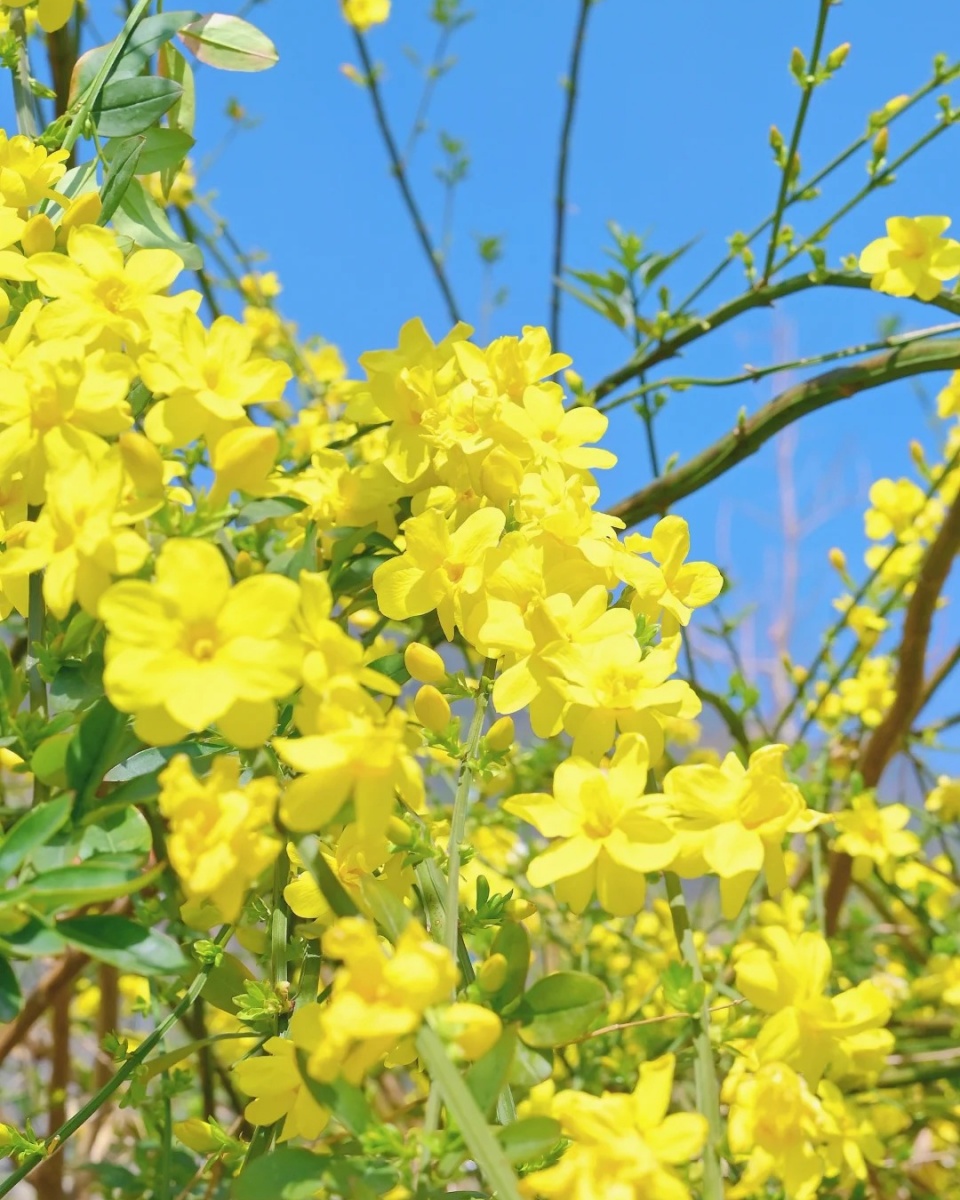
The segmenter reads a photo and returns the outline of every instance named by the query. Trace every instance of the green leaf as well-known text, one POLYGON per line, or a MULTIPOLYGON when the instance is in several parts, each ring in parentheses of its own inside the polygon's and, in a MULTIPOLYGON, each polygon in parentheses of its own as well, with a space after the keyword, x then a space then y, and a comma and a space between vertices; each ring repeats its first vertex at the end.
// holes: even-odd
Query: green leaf
POLYGON ((136 807, 128 806, 121 809, 97 815, 96 824, 91 824, 84 833, 78 849, 78 854, 81 859, 104 854, 130 854, 140 856, 148 854, 152 846, 152 835, 149 824, 141 812, 136 807))
POLYGON ((307 1070, 308 1053, 298 1049, 296 1056, 301 1077, 313 1098, 323 1107, 329 1109, 349 1132, 358 1137, 377 1124, 376 1118, 362 1091, 341 1078, 328 1083, 322 1083, 314 1079, 307 1070))
POLYGON ((516 1054, 509 1078, 509 1083, 518 1089, 527 1090, 551 1078, 554 1072, 553 1053, 549 1050, 543 1051, 532 1049, 520 1042, 516 1049, 516 1054))
POLYGON ((47 738, 39 744, 30 759, 30 769, 40 781, 48 786, 66 787, 68 779, 67 768, 68 751, 75 735, 71 732, 65 731, 47 738))
POLYGON ((274 497, 253 501, 241 507, 237 514, 237 520, 244 524, 255 524, 263 520, 288 517, 294 513, 304 510, 305 503, 298 499, 290 497, 274 497))
POLYGON ((507 1084, 516 1053, 517 1043, 516 1032, 510 1028, 504 1030, 496 1044, 480 1058, 470 1066, 465 1076, 466 1083, 478 1106, 489 1120, 495 1110, 498 1098, 507 1084))
POLYGON ((501 954, 507 959, 507 975, 501 988, 490 997, 491 1006, 498 1012, 522 994, 530 964, 530 942, 529 935, 523 925, 517 922, 507 921, 500 928, 490 948, 490 955, 501 954))
POLYGON ((556 1147, 562 1136, 562 1130, 559 1121, 546 1116, 533 1116, 513 1122, 495 1131, 509 1161, 513 1164, 523 1164, 542 1158, 556 1147))
POLYGON ((235 997, 244 993, 244 983, 254 978, 253 972, 235 956, 228 952, 223 952, 219 960, 209 973, 201 993, 202 997, 216 1008, 229 1013, 236 1013, 237 1009, 235 997))
MULTIPOLYGON (((121 53, 108 77, 110 81, 139 76, 150 60, 176 33, 181 28, 197 18, 199 14, 194 10, 183 10, 155 15, 139 21, 128 37, 121 53)), ((86 51, 77 61, 71 80, 70 96, 71 102, 91 86, 113 47, 113 42, 86 51)))
POLYGON ((0 956, 0 1022, 6 1023, 14 1020, 21 1010, 23 999, 17 976, 8 960, 0 956))
POLYGON ((108 162, 101 196, 102 206, 98 224, 106 225, 119 206, 120 202, 136 172, 146 141, 142 133, 130 138, 116 139, 106 144, 113 150, 110 156, 104 155, 108 162))
POLYGON ((128 856, 116 856, 123 860, 122 864, 110 861, 114 856, 101 855, 82 863, 59 867, 43 872, 26 882, 0 893, 0 908, 25 902, 49 911, 65 906, 72 908, 113 899, 131 894, 147 886, 157 878, 164 868, 161 864, 146 872, 127 864, 128 856))
POLYGON ((661 983, 665 999, 671 1005, 681 1011, 693 1015, 698 1013, 703 1002, 705 991, 705 986, 702 981, 696 981, 692 967, 687 963, 671 962, 661 976, 661 983))
POLYGON ((65 945, 63 940, 54 929, 35 917, 30 917, 20 928, 0 935, 0 947, 9 955, 23 958, 52 957, 63 953, 65 945))
MULTIPOLYGON (((178 168, 196 142, 191 135, 181 130, 162 127, 151 127, 138 137, 141 142, 142 150, 134 173, 139 176, 157 173, 168 167, 178 168)), ((115 139, 106 143, 103 148, 103 159, 112 166, 120 149, 127 143, 126 139, 115 139)))
POLYGON ((127 732, 127 716, 117 711, 106 697, 102 697, 84 716, 68 750, 66 766, 69 786, 77 791, 78 811, 87 808, 101 785, 108 770, 128 752, 132 745, 138 744, 132 735, 127 732))
POLYGON ((16 873, 31 852, 47 843, 66 823, 71 813, 72 797, 62 797, 34 808, 19 819, 0 841, 0 884, 16 873))
POLYGON ((404 657, 402 653, 394 653, 370 662, 366 664, 369 669, 373 670, 402 685, 408 682, 411 678, 404 662, 404 657))
POLYGON ((156 122, 176 103, 182 92, 180 85, 169 79, 151 76, 138 76, 133 78, 117 79, 104 85, 91 113, 98 133, 102 137, 127 137, 144 131, 156 122))
MULTIPOLYGON (((245 1166, 241 1174, 234 1179, 231 1192, 232 1200, 262 1200, 266 1197, 287 1200, 291 1195, 291 1187, 302 1184, 310 1184, 315 1196, 323 1180, 324 1166, 328 1159, 303 1148, 285 1146, 277 1149, 268 1155, 254 1160, 245 1166)), ((309 1194, 298 1189, 296 1195, 305 1197, 309 1194)))
POLYGON ((178 237, 164 213, 138 180, 134 179, 125 195, 113 222, 117 231, 131 238, 139 247, 169 249, 178 254, 188 269, 197 270, 203 267, 202 254, 198 248, 178 237))
POLYGON ((169 112, 168 121, 171 128, 192 135, 195 126, 196 110, 196 93, 193 70, 190 64, 181 52, 171 44, 167 44, 162 47, 158 60, 158 71, 161 76, 177 82, 182 87, 182 95, 169 112))
POLYGON ((418 1052, 426 1067, 431 1078, 437 1085, 450 1113, 459 1127, 468 1148, 499 1200, 520 1200, 516 1177, 503 1149, 496 1139, 459 1072, 447 1055, 445 1047, 435 1031, 425 1024, 421 1027, 416 1040, 418 1052))
POLYGON ((606 989, 600 980, 586 973, 569 971, 555 973, 538 980, 525 994, 519 1014, 524 1021, 519 1034, 526 1045, 536 1048, 548 1048, 567 1044, 588 1032, 605 1009, 607 1002, 606 989))
POLYGON ((216 753, 210 747, 197 742, 183 742, 161 747, 151 747, 139 751, 111 768, 104 776, 104 782, 121 782, 135 778, 152 774, 163 769, 174 757, 182 754, 195 759, 211 756, 216 753))
POLYGON ((268 69, 277 63, 279 56, 271 40, 253 25, 236 16, 215 13, 200 18, 179 31, 179 38, 201 63, 220 69, 243 72, 255 72, 268 69))
POLYGON ((57 923, 56 931, 71 945, 85 952, 98 961, 117 967, 120 971, 143 975, 177 974, 187 966, 187 962, 177 942, 166 934, 145 928, 129 918, 111 913, 67 918, 57 923))

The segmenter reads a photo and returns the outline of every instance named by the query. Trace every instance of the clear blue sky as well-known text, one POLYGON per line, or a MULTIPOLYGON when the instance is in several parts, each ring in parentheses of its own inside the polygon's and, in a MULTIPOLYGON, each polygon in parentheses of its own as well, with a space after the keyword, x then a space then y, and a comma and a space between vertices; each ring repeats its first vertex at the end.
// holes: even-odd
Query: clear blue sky
MULTIPOLYGON (((817 9, 816 0, 659 0, 599 0, 591 18, 572 153, 567 263, 602 270, 607 220, 647 234, 651 246, 666 251, 695 236, 701 240, 671 277, 677 293, 690 289, 723 254, 728 233, 755 225, 771 209, 779 178, 766 143, 771 121, 788 134, 800 94, 786 67, 792 45, 809 52, 817 9)), ((369 96, 339 71, 357 57, 335 0, 265 0, 250 16, 273 37, 282 57, 278 68, 257 77, 201 71, 198 162, 209 161, 202 177, 242 244, 264 251, 284 283, 283 308, 305 333, 318 333, 339 345, 351 363, 365 349, 393 344, 402 321, 419 314, 438 337, 449 322, 403 209, 372 119, 369 96), (223 111, 234 94, 259 123, 220 147, 229 125, 223 111)), ((477 322, 483 285, 473 235, 500 234, 506 251, 495 280, 510 296, 482 332, 488 337, 547 320, 556 150, 576 0, 474 0, 475 18, 453 41, 458 66, 440 83, 413 161, 412 181, 433 230, 441 224, 442 188, 434 176, 441 129, 466 142, 470 175, 458 192, 450 270, 462 309, 477 322)), ((827 546, 838 542, 859 560, 866 485, 876 475, 908 473, 907 441, 930 433, 929 415, 909 382, 834 406, 804 423, 795 453, 800 511, 826 510, 830 518, 801 545, 795 649, 809 648, 837 586, 823 565, 827 546)), ((935 51, 960 56, 956 0, 848 0, 832 10, 826 44, 853 43, 847 66, 814 99, 803 153, 805 172, 823 164, 863 129, 868 111, 927 80, 935 51)), ((937 314, 870 294, 824 291, 731 324, 669 372, 718 375, 876 337, 880 319, 897 311, 908 326, 937 323, 937 314)), ((695 554, 715 558, 742 584, 738 602, 760 601, 767 611, 757 620, 760 643, 778 593, 781 560, 775 449, 769 448, 680 508, 692 523, 695 554)), ((960 129, 953 129, 837 228, 830 242, 832 263, 882 233, 886 215, 945 212, 960 225, 960 129)), ((401 145, 410 128, 423 85, 404 51, 431 56, 436 32, 426 18, 430 0, 395 0, 392 19, 370 34, 371 53, 384 66, 383 95, 401 145)), ((733 390, 690 392, 675 398, 657 427, 662 456, 692 454, 734 423, 739 406, 757 407, 787 382, 780 378, 733 390)), ((626 359, 629 347, 620 334, 568 299, 563 345, 589 383, 626 359)), ((612 501, 649 479, 639 420, 626 413, 613 424, 611 443, 622 459, 603 492, 612 501)), ((809 230, 866 178, 861 155, 817 205, 792 210, 799 227, 809 230)), ((894 153, 930 125, 936 105, 932 101, 893 128, 894 153)), ((106 37, 116 28, 112 0, 94 0, 93 11, 106 37)), ((733 269, 708 296, 718 302, 741 287, 733 269)), ((240 11, 240 0, 221 0, 222 11, 240 11)))

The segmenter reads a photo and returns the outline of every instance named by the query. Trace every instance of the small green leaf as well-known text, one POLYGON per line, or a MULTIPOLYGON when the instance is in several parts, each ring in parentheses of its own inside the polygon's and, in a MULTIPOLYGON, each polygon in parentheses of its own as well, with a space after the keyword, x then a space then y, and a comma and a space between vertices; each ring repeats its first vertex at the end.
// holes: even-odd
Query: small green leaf
POLYGON ((530 942, 529 935, 523 925, 517 922, 507 921, 501 926, 490 948, 490 955, 501 954, 507 959, 507 975, 500 989, 490 997, 491 1006, 498 1012, 518 997, 523 991, 530 963, 530 942))
POLYGON ((0 937, 0 947, 10 956, 23 958, 52 957, 63 953, 65 945, 63 940, 54 929, 35 917, 30 917, 24 924, 14 931, 4 932, 0 937))
POLYGON ((243 72, 256 72, 268 69, 277 63, 279 56, 272 41, 255 26, 236 16, 215 13, 200 18, 180 30, 178 36, 200 62, 219 69, 243 72))
POLYGON ((465 1081, 478 1106, 487 1118, 491 1117, 496 1107, 497 1100, 507 1083, 514 1060, 517 1046, 517 1039, 515 1031, 509 1028, 504 1030, 495 1045, 470 1066, 465 1076, 465 1081))
POLYGON ((138 180, 134 179, 124 197, 113 223, 118 232, 127 236, 140 247, 169 249, 179 255, 188 269, 195 270, 202 268, 203 260, 200 249, 177 236, 165 214, 138 180))
POLYGON ((9 961, 5 957, 0 957, 0 1021, 5 1023, 14 1020, 19 1013, 22 1006, 23 998, 17 977, 9 961))
MULTIPOLYGON (((233 1181, 231 1193, 232 1200, 262 1200, 266 1197, 274 1197, 278 1200, 286 1200, 292 1186, 303 1184, 311 1184, 315 1196, 323 1180, 324 1166, 329 1159, 303 1148, 285 1146, 277 1149, 268 1155, 249 1162, 233 1181)), ((303 1196, 309 1194, 298 1190, 296 1195, 303 1196)))
POLYGON ((567 1044, 588 1032, 605 1009, 607 1002, 606 989, 600 980, 586 973, 569 971, 556 973, 540 978, 524 995, 520 1013, 523 1024, 520 1031, 520 1037, 526 1045, 536 1048, 547 1048, 567 1044))
POLYGON ((216 1008, 229 1013, 237 1013, 236 997, 243 994, 245 982, 254 978, 253 973, 236 956, 224 951, 208 976, 201 993, 202 997, 216 1008))
POLYGON ((100 137, 126 137, 143 132, 153 124, 176 103, 182 92, 180 85, 171 80, 152 76, 138 76, 133 78, 119 79, 105 84, 92 111, 93 119, 100 137))
POLYGON ((182 742, 167 746, 143 749, 109 769, 104 776, 104 782, 121 782, 142 776, 150 775, 162 769, 175 757, 182 754, 192 758, 201 758, 215 753, 210 747, 196 742, 182 742))
POLYGON ((57 923, 56 930, 68 943, 85 952, 95 959, 116 967, 121 971, 143 975, 167 974, 180 972, 187 966, 187 962, 177 942, 166 934, 145 928, 129 918, 112 914, 103 914, 67 918, 57 923))
MULTIPOLYGON (((110 861, 114 856, 101 855, 82 863, 59 867, 43 872, 26 882, 0 893, 0 908, 25 902, 51 912, 60 907, 74 908, 130 895, 153 882, 163 870, 162 864, 145 873, 136 867, 110 861)), ((116 856, 127 861, 129 856, 116 856)))
POLYGON ((562 1136, 562 1130, 559 1121, 546 1116, 532 1116, 514 1122, 496 1130, 497 1137, 509 1161, 516 1165, 527 1163, 541 1158, 556 1147, 562 1136))
POLYGON ((407 683, 411 678, 404 662, 404 657, 402 653, 394 653, 367 663, 368 668, 381 674, 401 685, 407 683))
MULTIPOLYGON (((139 76, 154 55, 164 47, 181 27, 196 19, 199 14, 194 10, 183 10, 154 15, 141 20, 130 33, 121 53, 108 77, 110 81, 139 76)), ((71 80, 70 95, 71 102, 91 86, 113 47, 112 41, 106 45, 95 47, 85 53, 77 60, 71 80)))
POLYGON ((301 511, 305 506, 304 502, 298 499, 290 497, 272 497, 253 501, 241 507, 237 514, 237 520, 244 524, 254 524, 267 519, 290 517, 294 513, 301 511))
POLYGON ((117 711, 106 697, 101 697, 84 716, 68 750, 66 765, 69 786, 77 791, 78 808, 82 811, 94 797, 110 767, 122 759, 137 742, 127 731, 128 716, 117 711))
POLYGON ((32 809, 17 821, 0 842, 0 884, 16 873, 32 851, 46 844, 66 823, 71 813, 72 797, 62 797, 32 809))
POLYGON ((102 206, 98 224, 105 225, 115 213, 126 190, 137 169, 145 144, 145 135, 139 134, 130 138, 116 139, 106 144, 114 149, 109 158, 101 196, 102 206))
MULTIPOLYGON (((138 137, 141 141, 142 150, 134 173, 139 176, 157 173, 170 166, 178 168, 195 143, 194 137, 181 130, 163 127, 151 127, 138 137)), ((103 158, 112 167, 119 151, 126 143, 126 139, 115 139, 106 143, 103 148, 103 158)))
POLYGON ((65 731, 47 738, 39 744, 30 759, 30 769, 40 781, 48 786, 66 787, 68 778, 67 769, 67 760, 69 749, 74 737, 74 733, 65 731))
POLYGON ((136 807, 128 806, 111 812, 97 814, 96 823, 89 826, 84 833, 78 848, 78 855, 82 858, 105 854, 128 854, 144 856, 151 850, 152 836, 149 824, 143 814, 136 807))

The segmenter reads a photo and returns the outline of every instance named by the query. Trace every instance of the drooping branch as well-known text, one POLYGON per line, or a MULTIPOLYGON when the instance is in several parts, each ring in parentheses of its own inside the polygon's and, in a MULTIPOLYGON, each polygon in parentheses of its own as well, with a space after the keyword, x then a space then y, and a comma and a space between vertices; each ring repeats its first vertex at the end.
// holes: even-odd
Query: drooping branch
MULTIPOLYGON (((718 327, 751 310, 771 306, 778 300, 815 287, 826 286, 871 291, 871 279, 865 275, 826 271, 828 272, 799 274, 766 286, 758 286, 724 303, 674 334, 635 355, 632 359, 594 385, 592 392, 596 403, 629 381, 642 375, 654 366, 677 357, 684 348, 718 327)), ((960 297, 943 293, 926 304, 960 316, 960 297)))
MULTIPOLYGON (((960 494, 954 500, 938 533, 927 552, 905 614, 898 660, 895 699, 882 721, 869 738, 860 756, 859 767, 865 788, 876 787, 887 765, 899 750, 923 703, 927 689, 924 685, 926 654, 934 613, 954 560, 960 549, 960 494)), ((826 931, 830 935, 836 931, 842 906, 852 878, 852 859, 846 854, 834 854, 831 859, 830 876, 825 898, 826 931)))
POLYGON ((569 71, 565 81, 566 101, 561 131, 557 165, 557 178, 554 197, 554 238, 550 306, 550 339, 555 350, 559 347, 562 294, 561 280, 563 269, 567 205, 567 182, 572 132, 579 89, 579 78, 588 19, 594 0, 580 0, 580 7, 574 35, 569 71))
POLYGON ((683 466, 661 477, 614 506, 610 512, 630 526, 665 511, 673 504, 710 483, 756 452, 778 432, 808 414, 864 391, 926 372, 960 369, 960 339, 940 339, 935 341, 907 344, 850 366, 833 370, 789 388, 755 413, 739 422, 734 429, 683 466))

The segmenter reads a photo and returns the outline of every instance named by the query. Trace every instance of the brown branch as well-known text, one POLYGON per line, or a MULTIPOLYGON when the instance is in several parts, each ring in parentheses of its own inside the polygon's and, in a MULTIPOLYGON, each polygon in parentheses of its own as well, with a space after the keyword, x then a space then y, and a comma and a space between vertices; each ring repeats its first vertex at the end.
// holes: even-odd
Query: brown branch
POLYGON ((69 950, 41 980, 33 992, 27 997, 19 1014, 0 1034, 0 1066, 13 1049, 21 1043, 36 1022, 50 1006, 62 990, 68 987, 91 960, 86 954, 69 950))
MULTIPOLYGON (((71 1062, 70 1055, 70 1006, 73 989, 68 985, 59 990, 53 1000, 50 1017, 52 1039, 51 1070, 49 1085, 48 1114, 48 1137, 52 1137, 65 1121, 67 1113, 66 1102, 69 1083, 71 1062)), ((64 1155, 54 1155, 42 1164, 31 1179, 40 1200, 64 1200, 64 1155)))
MULTIPOLYGON (((925 692, 924 679, 926 654, 934 613, 954 560, 960 548, 960 494, 948 511, 942 526, 926 555, 906 611, 898 660, 895 699, 885 717, 866 742, 860 758, 859 768, 865 788, 876 788, 887 765, 899 750, 923 702, 925 692)), ((840 913, 852 878, 852 860, 848 855, 835 853, 831 857, 829 880, 825 895, 826 933, 836 933, 840 913)))
POLYGON ((871 357, 855 365, 836 369, 814 377, 786 390, 749 417, 743 417, 734 429, 683 466, 653 481, 647 486, 616 504, 610 511, 629 527, 657 514, 665 513, 674 503, 707 485, 756 452, 777 433, 808 414, 861 392, 892 382, 927 372, 960 368, 960 339, 934 339, 907 344, 871 357))

